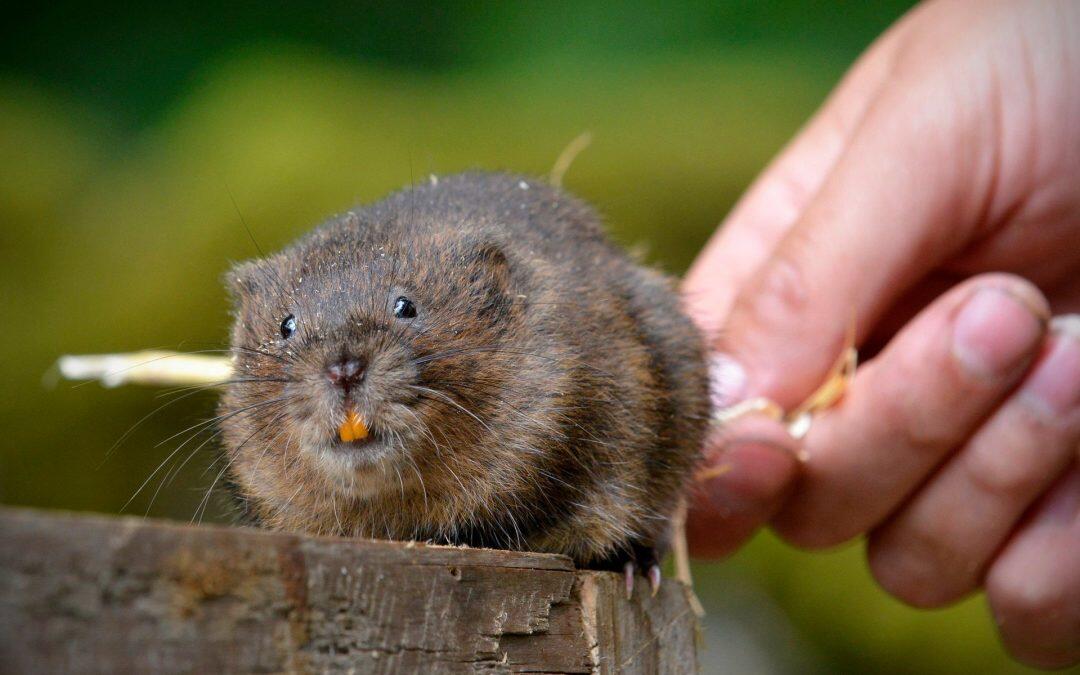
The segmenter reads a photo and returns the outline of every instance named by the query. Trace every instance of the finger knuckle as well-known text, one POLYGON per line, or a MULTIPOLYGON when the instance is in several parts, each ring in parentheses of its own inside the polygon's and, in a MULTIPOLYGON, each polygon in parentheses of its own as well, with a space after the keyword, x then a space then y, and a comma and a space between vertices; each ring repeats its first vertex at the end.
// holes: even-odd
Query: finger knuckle
POLYGON ((806 172, 798 170, 795 166, 784 164, 778 168, 774 180, 767 184, 768 196, 771 207, 779 209, 786 216, 785 221, 790 222, 795 220, 803 207, 811 197, 816 187, 810 180, 806 172))
POLYGON ((743 308, 758 326, 766 327, 783 325, 796 316, 802 315, 807 309, 809 298, 804 271, 799 263, 786 254, 778 253, 762 272, 759 278, 757 292, 744 296, 743 308))
POLYGON ((1016 621, 1045 618, 1069 609, 1068 604, 1076 599, 1060 587, 1059 580, 1027 574, 1025 570, 1011 570, 1003 572, 993 569, 987 578, 986 589, 988 598, 999 620, 1016 621))
POLYGON ((860 534, 861 530, 854 526, 846 527, 835 520, 819 516, 811 510, 805 509, 798 513, 787 512, 771 522, 772 529, 780 538, 793 547, 809 551, 828 549, 850 541, 860 534))
POLYGON ((1046 478, 1038 468, 1017 459, 1016 455, 1036 449, 1027 445, 1019 446, 1004 445, 965 462, 964 464, 968 482, 978 491, 991 497, 1005 499, 1011 502, 1026 501, 1038 493, 1044 486, 1046 478))
POLYGON ((971 590, 969 585, 955 582, 950 572, 966 566, 961 562, 951 565, 944 565, 941 561, 958 559, 950 544, 933 537, 912 541, 912 537, 908 534, 900 539, 871 537, 867 547, 867 561, 873 578, 890 595, 913 607, 927 609, 943 607, 955 601, 971 590))
POLYGON ((972 441, 967 452, 961 455, 961 467, 969 483, 981 493, 996 499, 1004 499, 1012 503, 1027 503, 1044 490, 1070 459, 1071 448, 1075 442, 1051 424, 1019 406, 1007 406, 999 411, 994 419, 989 422, 972 441))
POLYGON ((941 414, 927 397, 909 384, 925 378, 925 363, 917 363, 908 357, 897 360, 888 379, 896 385, 885 385, 878 393, 880 417, 890 430, 890 434, 902 448, 919 456, 938 455, 943 447, 953 444, 955 434, 951 426, 953 421, 950 416, 941 414))

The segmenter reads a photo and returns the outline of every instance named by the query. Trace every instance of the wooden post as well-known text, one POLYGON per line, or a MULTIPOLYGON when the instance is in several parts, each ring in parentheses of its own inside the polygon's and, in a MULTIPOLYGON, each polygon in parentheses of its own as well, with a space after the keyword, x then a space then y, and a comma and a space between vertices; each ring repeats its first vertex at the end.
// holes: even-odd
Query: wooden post
POLYGON ((152 520, 0 509, 0 673, 56 672, 75 673, 154 672, 227 673, 239 672, 474 673, 535 672, 558 673, 696 673, 696 621, 682 585, 668 579, 653 598, 646 583, 638 583, 632 599, 626 600, 621 577, 615 574, 576 571, 568 559, 553 555, 302 536, 237 528, 180 525, 152 520))

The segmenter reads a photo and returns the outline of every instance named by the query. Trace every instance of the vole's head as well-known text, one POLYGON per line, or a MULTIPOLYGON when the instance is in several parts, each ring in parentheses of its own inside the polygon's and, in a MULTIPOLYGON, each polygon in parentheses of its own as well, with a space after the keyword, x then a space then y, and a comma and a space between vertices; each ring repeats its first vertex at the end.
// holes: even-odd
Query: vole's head
POLYGON ((352 500, 367 500, 415 487, 434 466, 448 475, 472 470, 479 459, 471 449, 490 441, 493 430, 483 421, 505 402, 503 394, 514 374, 506 339, 521 320, 512 264, 501 245, 449 228, 431 230, 407 227, 392 214, 382 222, 362 222, 352 213, 277 255, 240 265, 228 274, 237 313, 231 339, 237 366, 222 403, 225 444, 239 491, 259 503, 265 521, 303 501, 312 521, 306 529, 327 532, 331 516, 317 504, 336 509, 352 500))

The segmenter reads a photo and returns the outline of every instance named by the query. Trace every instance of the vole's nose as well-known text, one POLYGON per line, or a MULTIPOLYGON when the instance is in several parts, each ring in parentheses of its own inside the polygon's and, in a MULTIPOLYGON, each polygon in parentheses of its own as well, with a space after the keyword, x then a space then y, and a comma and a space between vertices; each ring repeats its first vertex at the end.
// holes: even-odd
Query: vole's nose
POLYGON ((361 382, 364 376, 367 364, 365 359, 361 358, 345 358, 328 366, 326 370, 326 377, 330 382, 347 390, 351 387, 361 382))

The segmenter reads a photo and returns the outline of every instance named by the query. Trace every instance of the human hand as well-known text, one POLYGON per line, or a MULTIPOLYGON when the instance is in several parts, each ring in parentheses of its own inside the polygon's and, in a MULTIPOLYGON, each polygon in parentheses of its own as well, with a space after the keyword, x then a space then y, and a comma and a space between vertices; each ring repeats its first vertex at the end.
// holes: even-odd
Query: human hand
POLYGON ((842 403, 817 418, 805 439, 796 443, 775 421, 749 416, 716 433, 705 456, 716 470, 698 491, 688 529, 693 552, 716 557, 735 549, 766 521, 789 543, 824 548, 867 533, 870 569, 885 590, 916 607, 942 607, 983 586, 1007 649, 1022 662, 1055 667, 1080 661, 1080 330, 1076 322, 1049 317, 1080 312, 1080 3, 1061 0, 1042 2, 936 2, 919 6, 882 36, 863 56, 814 118, 753 185, 695 263, 684 284, 686 304, 708 335, 714 355, 714 396, 721 407, 752 396, 768 396, 790 411, 822 382, 839 354, 853 314, 863 355, 873 356, 857 372, 842 403))

